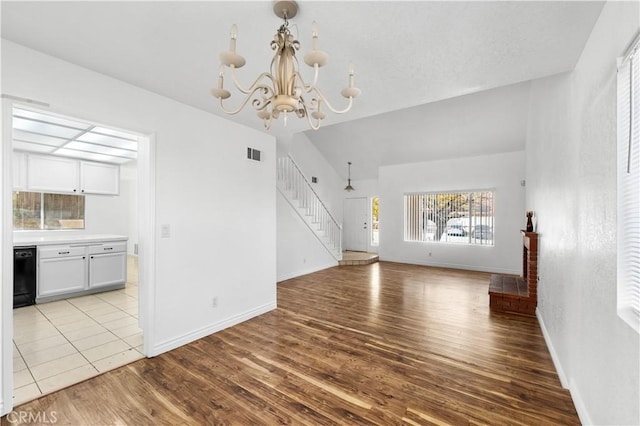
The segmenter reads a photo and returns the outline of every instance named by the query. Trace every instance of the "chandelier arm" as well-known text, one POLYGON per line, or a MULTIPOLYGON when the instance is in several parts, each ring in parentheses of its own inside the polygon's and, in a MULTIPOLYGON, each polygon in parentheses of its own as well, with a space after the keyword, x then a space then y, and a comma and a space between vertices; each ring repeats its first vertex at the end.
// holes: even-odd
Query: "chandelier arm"
POLYGON ((301 96, 301 104, 304 111, 303 117, 304 115, 307 119, 309 125, 312 130, 317 130, 320 128, 320 124, 321 120, 320 119, 316 119, 316 124, 314 125, 313 121, 312 123, 311 115, 308 110, 307 104, 301 96))
MULTIPOLYGON (((314 125, 310 116, 310 114, 306 113, 305 113, 308 123, 312 130, 318 130, 320 127, 320 119, 316 119, 316 124, 314 125)), ((307 110, 305 105, 305 111, 307 110)))
POLYGON ((252 98, 253 94, 257 91, 266 89, 268 92, 273 90, 267 86, 263 85, 256 86, 251 92, 248 92, 245 98, 238 107, 234 110, 228 110, 224 107, 222 98, 220 98, 220 106, 222 110, 226 113, 230 115, 234 115, 240 112, 252 98))
POLYGON ((258 83, 265 77, 271 80, 275 88, 275 79, 270 73, 266 72, 261 73, 255 80, 253 84, 249 88, 245 89, 241 86, 237 79, 235 71, 235 67, 231 64, 231 75, 234 83, 237 89, 241 92, 245 94, 249 94, 255 92, 256 89, 262 87, 268 87, 262 84, 258 86, 258 83))
POLYGON ((353 97, 349 97, 349 102, 346 108, 339 110, 335 109, 328 101, 322 93, 318 88, 314 88, 313 90, 329 109, 333 112, 337 114, 342 114, 347 112, 351 109, 353 102, 353 97))
POLYGON ((300 72, 299 71, 295 71, 291 77, 291 81, 295 80, 296 76, 298 78, 302 86, 302 87, 306 93, 310 93, 315 90, 317 90, 317 86, 316 88, 319 73, 319 69, 317 65, 313 67, 315 68, 314 76, 313 83, 314 84, 308 85, 306 84, 300 72))

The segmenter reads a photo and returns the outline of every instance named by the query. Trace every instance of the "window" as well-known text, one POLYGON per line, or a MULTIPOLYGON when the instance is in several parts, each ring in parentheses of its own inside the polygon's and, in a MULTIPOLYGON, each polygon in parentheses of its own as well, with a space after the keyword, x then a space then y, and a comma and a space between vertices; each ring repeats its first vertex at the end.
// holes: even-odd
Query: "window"
POLYGON ((490 191, 480 192, 421 193, 405 195, 405 241, 427 241, 456 244, 493 245, 494 217, 494 193, 490 191))
POLYGON ((372 216, 371 221, 372 226, 371 227, 372 232, 371 233, 371 246, 379 246, 379 197, 372 197, 371 212, 372 216))
POLYGON ((640 41, 636 41, 630 55, 618 67, 617 152, 617 200, 618 224, 617 233, 618 237, 617 260, 617 305, 618 315, 640 334, 640 55, 637 54, 640 41))
POLYGON ((13 192, 13 225, 15 230, 43 230, 66 229, 84 229, 84 217, 85 201, 84 196, 78 195, 68 195, 33 192, 13 192))

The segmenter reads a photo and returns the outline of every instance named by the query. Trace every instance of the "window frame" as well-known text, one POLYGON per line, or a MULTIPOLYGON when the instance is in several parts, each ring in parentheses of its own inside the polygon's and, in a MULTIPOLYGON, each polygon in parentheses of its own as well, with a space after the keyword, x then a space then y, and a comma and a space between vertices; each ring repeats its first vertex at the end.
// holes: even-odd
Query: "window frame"
POLYGON ((617 292, 617 315, 640 335, 640 164, 640 55, 640 36, 635 40, 624 59, 618 62, 617 85, 617 132, 616 136, 617 158, 616 170, 617 186, 617 274, 616 280, 617 292))
MULTIPOLYGON (((496 192, 495 188, 484 188, 482 189, 475 189, 453 190, 446 191, 442 190, 434 191, 408 192, 403 194, 404 219, 403 228, 403 241, 411 243, 420 243, 443 244, 451 246, 495 247, 495 221, 496 215, 495 208, 496 192), (472 194, 479 194, 491 193, 491 214, 484 217, 490 217, 491 239, 483 238, 472 238, 476 225, 487 225, 487 223, 476 223, 471 219, 477 216, 472 216, 473 204, 468 204, 468 216, 452 217, 447 218, 445 223, 444 232, 446 232, 450 221, 457 219, 465 219, 467 224, 465 229, 464 220, 459 224, 454 225, 461 225, 465 237, 467 241, 448 240, 449 235, 447 232, 447 239, 425 239, 424 234, 425 223, 422 226, 423 230, 408 230, 408 226, 407 221, 410 215, 409 208, 415 210, 416 206, 409 207, 407 197, 412 196, 424 196, 453 195, 466 194, 468 199, 473 199, 472 194), (409 238, 408 234, 416 235, 416 231, 422 235, 422 239, 409 238)), ((437 227, 435 233, 439 233, 437 227)))
MULTIPOLYGON (((18 232, 41 231, 58 231, 81 230, 86 229, 86 199, 84 195, 78 194, 63 194, 33 191, 13 191, 12 196, 19 193, 39 194, 39 228, 25 228, 16 226, 15 220, 13 220, 13 229, 18 232), (48 205, 47 196, 58 196, 62 197, 66 196, 73 197, 80 197, 77 199, 82 200, 82 217, 77 219, 67 219, 70 221, 74 221, 82 220, 82 227, 74 226, 49 227, 46 223, 48 216, 46 206, 48 205)), ((14 216, 15 218, 15 203, 13 207, 14 216)))

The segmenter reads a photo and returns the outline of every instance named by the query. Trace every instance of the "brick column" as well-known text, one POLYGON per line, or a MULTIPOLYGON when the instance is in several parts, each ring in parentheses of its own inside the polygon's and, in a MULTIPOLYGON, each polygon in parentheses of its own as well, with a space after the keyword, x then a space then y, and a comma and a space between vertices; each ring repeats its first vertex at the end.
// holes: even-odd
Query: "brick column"
POLYGON ((537 292, 538 270, 537 266, 538 256, 538 233, 522 231, 523 239, 523 277, 526 283, 530 299, 531 298, 537 304, 537 292))

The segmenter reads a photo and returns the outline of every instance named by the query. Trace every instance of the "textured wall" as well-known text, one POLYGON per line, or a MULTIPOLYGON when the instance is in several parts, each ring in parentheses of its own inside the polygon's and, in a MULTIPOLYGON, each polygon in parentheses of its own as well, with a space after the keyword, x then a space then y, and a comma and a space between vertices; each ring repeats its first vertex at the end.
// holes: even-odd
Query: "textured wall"
POLYGON ((606 4, 574 71, 534 82, 532 86, 530 118, 527 143, 527 208, 536 211, 540 244, 539 273, 539 313, 548 334, 557 365, 566 385, 570 388, 582 421, 588 424, 640 424, 639 387, 640 342, 637 334, 616 315, 616 58, 622 55, 638 29, 638 2, 612 2, 606 4))

